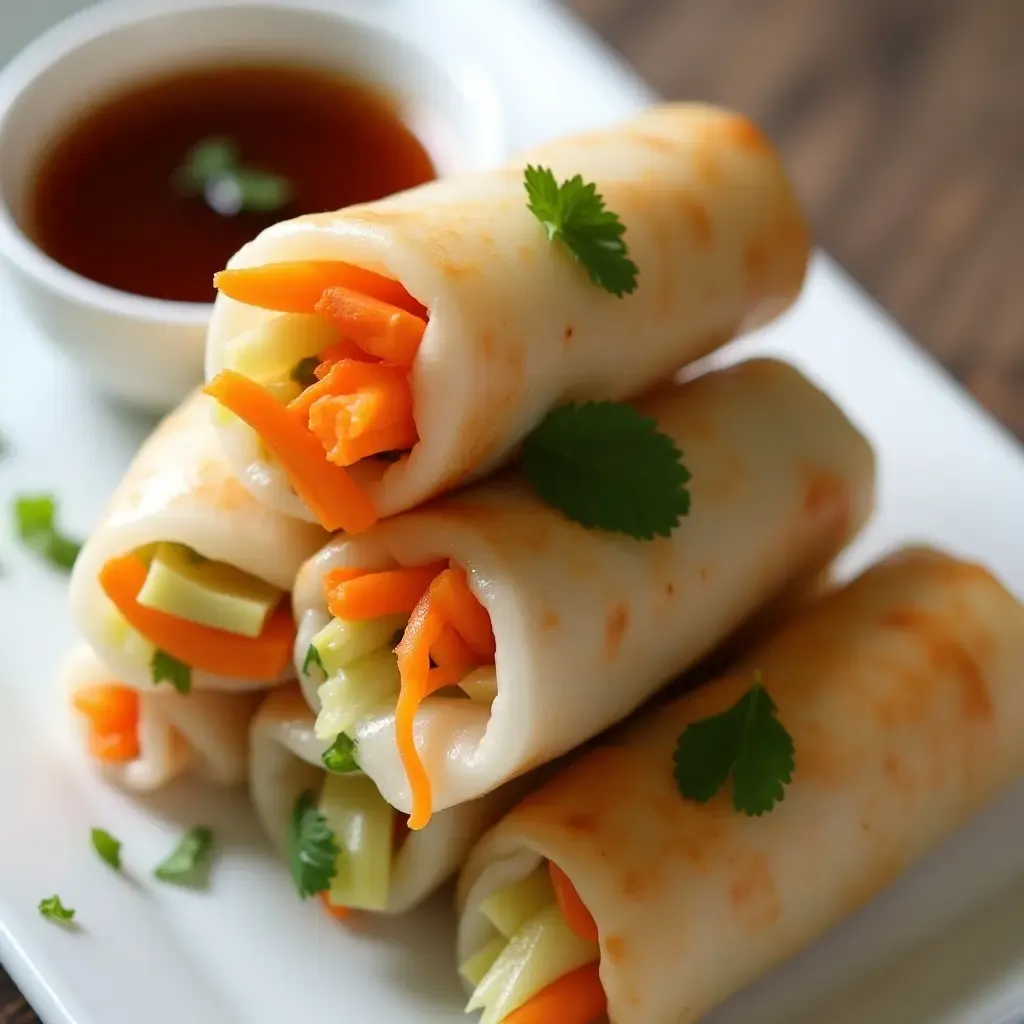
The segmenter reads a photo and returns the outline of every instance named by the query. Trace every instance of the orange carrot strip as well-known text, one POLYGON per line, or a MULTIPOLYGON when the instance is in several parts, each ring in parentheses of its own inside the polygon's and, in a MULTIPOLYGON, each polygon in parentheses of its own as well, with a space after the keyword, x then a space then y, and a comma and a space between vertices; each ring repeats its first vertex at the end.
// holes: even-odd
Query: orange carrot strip
POLYGON ((607 998, 600 980, 598 963, 594 961, 561 977, 543 989, 523 1005, 504 1018, 502 1024, 592 1024, 607 1012, 607 998))
POLYGON ((426 316, 426 308, 411 296, 399 282, 356 266, 339 261, 294 261, 273 263, 253 268, 224 270, 214 275, 214 287, 229 297, 246 304, 282 312, 311 313, 325 290, 337 284, 396 306, 416 316, 426 316))
POLYGON ((288 665, 291 659, 295 628, 288 602, 283 602, 268 619, 259 637, 249 638, 182 619, 138 603, 138 596, 146 580, 147 567, 136 555, 131 554, 106 561, 99 573, 100 586, 131 626, 157 648, 197 670, 248 680, 271 681, 288 665))
POLYGON ((386 615, 412 612, 429 587, 432 580, 443 567, 438 564, 396 569, 367 574, 340 584, 326 595, 329 611, 334 617, 349 621, 356 621, 378 618, 386 615))
POLYGON ((599 939, 598 929, 595 920, 583 902, 570 879, 554 862, 549 861, 549 874, 557 904, 570 929, 580 938, 586 941, 597 943, 599 939))
POLYGON ((327 572, 323 579, 323 589, 325 597, 338 586, 341 584, 368 574, 370 570, 360 568, 336 567, 327 572))
POLYGON ((334 364, 343 360, 369 361, 373 358, 369 356, 353 342, 347 339, 341 339, 317 354, 320 361, 313 372, 319 381, 334 364))
POLYGON ((479 658, 478 664, 487 664, 493 662, 495 653, 495 642, 489 614, 469 588, 465 572, 460 567, 452 566, 436 578, 430 587, 432 600, 444 616, 454 627, 479 658))
POLYGON ((328 320, 365 352, 392 363, 409 367, 415 358, 426 327, 425 318, 411 314, 398 306, 372 297, 363 292, 344 287, 334 286, 326 289, 315 306, 316 313, 328 320))
POLYGON ((140 709, 139 694, 126 686, 110 683, 95 685, 75 692, 71 698, 72 706, 86 718, 89 724, 88 745, 89 753, 94 759, 104 763, 122 763, 134 760, 140 755, 138 724, 140 709))
POLYGON ((407 424, 372 430, 355 437, 347 438, 342 435, 343 428, 338 427, 338 415, 329 408, 321 408, 324 404, 344 400, 326 398, 318 401, 310 415, 310 428, 321 442, 325 450, 328 461, 337 466, 347 468, 366 458, 385 452, 406 452, 419 441, 415 426, 411 421, 407 424))
POLYGON ((354 912, 351 908, 341 905, 331 903, 329 899, 327 889, 318 894, 324 908, 327 914, 336 920, 344 920, 351 917, 354 912))
POLYGON ((281 464, 299 496, 305 501, 322 526, 329 531, 344 530, 351 533, 363 532, 376 521, 377 515, 370 498, 345 470, 327 462, 322 446, 299 417, 290 414, 265 388, 232 371, 222 371, 203 390, 242 419, 254 429, 281 464))
POLYGON ((345 359, 334 363, 318 381, 308 387, 288 404, 288 410, 302 419, 306 418, 312 405, 320 398, 353 394, 363 388, 378 385, 391 387, 396 394, 403 392, 407 396, 408 407, 411 412, 412 403, 407 374, 402 368, 384 364, 345 359))
POLYGON ((401 679, 400 691, 395 714, 396 743, 410 786, 412 808, 407 827, 415 831, 422 828, 430 821, 432 800, 430 781, 416 748, 414 737, 414 721, 420 704, 430 691, 430 650, 436 642, 445 624, 442 616, 431 604, 428 590, 422 597, 413 611, 403 637, 396 650, 401 679))
MULTIPOLYGON (((481 661, 451 623, 446 622, 430 652, 433 661, 440 669, 453 669, 461 672, 460 678, 480 665, 481 661)), ((432 595, 431 600, 433 606, 437 608, 432 595)))

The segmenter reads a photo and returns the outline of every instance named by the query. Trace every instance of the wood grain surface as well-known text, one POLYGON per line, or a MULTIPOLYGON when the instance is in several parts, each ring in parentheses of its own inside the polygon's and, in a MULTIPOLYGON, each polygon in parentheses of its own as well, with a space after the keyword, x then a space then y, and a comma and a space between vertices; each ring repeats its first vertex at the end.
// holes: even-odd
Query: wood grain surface
POLYGON ((734 107, 755 118, 782 149, 808 209, 819 241, 890 313, 1019 437, 1024 438, 1024 0, 565 0, 569 5, 666 97, 705 99, 734 107))
MULTIPOLYGON (((954 373, 1006 425, 1024 439, 1024 0, 566 0, 568 6, 625 56, 655 88, 668 97, 706 99, 735 107, 756 119, 782 148, 811 216, 819 240, 904 327, 954 373)), ((38 1020, 0 969, 0 1024, 35 1024, 38 1020)))

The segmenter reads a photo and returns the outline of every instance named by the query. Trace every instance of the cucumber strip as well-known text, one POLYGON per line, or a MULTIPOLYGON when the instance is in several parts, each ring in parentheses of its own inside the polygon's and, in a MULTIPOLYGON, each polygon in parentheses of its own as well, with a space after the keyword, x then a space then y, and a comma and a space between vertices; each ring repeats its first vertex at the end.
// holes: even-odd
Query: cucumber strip
POLYGON ((328 901, 335 905, 371 911, 386 910, 389 895, 394 811, 384 800, 371 779, 361 775, 328 775, 321 790, 319 808, 334 835, 340 851, 336 863, 336 871, 328 892, 328 901))
POLYGON ((337 331, 329 322, 315 314, 292 314, 280 314, 265 323, 239 335, 226 344, 223 351, 224 367, 233 370, 262 384, 279 379, 286 379, 300 360, 318 354, 337 340, 337 331))
POLYGON ((400 676, 396 656, 389 648, 383 647, 352 662, 319 687, 318 692, 321 708, 315 723, 315 735, 322 740, 330 740, 340 733, 349 731, 358 720, 379 706, 397 698, 400 686, 400 676))
POLYGON ((507 945, 507 939, 503 936, 496 936, 468 960, 458 968, 460 976, 465 980, 467 984, 475 988, 482 980, 507 945))
POLYGON ((389 644, 396 631, 404 628, 408 620, 408 615, 391 615, 362 621, 349 621, 333 619, 311 639, 312 644, 318 652, 324 672, 329 678, 354 661, 389 644))
POLYGON ((552 904, 530 919, 511 939, 475 990, 466 1008, 467 1012, 484 1009, 479 1024, 497 1024, 554 981, 584 965, 599 960, 599 946, 581 939, 571 931, 557 906, 552 904))
POLYGON ((497 694, 496 669, 494 665, 488 665, 476 669, 470 673, 459 683, 459 687, 473 700, 486 705, 492 704, 497 694))
POLYGON ((251 638, 259 636, 268 617, 283 597, 281 590, 230 565, 202 558, 182 545, 162 542, 157 547, 150 563, 146 579, 138 597, 140 604, 192 622, 251 638))
POLYGON ((556 902, 546 861, 528 876, 497 891, 483 901, 480 906, 481 912, 505 938, 510 938, 528 921, 547 906, 556 902))

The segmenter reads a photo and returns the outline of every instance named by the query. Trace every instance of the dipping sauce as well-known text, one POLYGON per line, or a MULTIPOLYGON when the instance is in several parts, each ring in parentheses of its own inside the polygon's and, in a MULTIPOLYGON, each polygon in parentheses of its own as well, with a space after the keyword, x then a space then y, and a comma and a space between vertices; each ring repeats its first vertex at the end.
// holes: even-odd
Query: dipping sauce
POLYGON ((119 290, 167 300, 210 302, 214 297, 212 277, 242 245, 272 223, 306 213, 326 211, 378 198, 435 178, 430 157, 387 98, 357 83, 316 70, 293 66, 248 64, 191 70, 139 85, 86 114, 52 146, 37 170, 29 199, 27 232, 57 262, 86 277, 119 290))

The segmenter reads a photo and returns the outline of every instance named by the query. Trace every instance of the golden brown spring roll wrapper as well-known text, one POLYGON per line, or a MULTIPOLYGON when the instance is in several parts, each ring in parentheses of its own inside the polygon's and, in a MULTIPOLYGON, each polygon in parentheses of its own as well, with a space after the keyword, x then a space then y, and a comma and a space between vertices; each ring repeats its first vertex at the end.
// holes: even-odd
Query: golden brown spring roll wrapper
MULTIPOLYGON (((168 685, 141 692, 138 729, 139 756, 130 762, 118 763, 92 762, 108 779, 131 791, 152 792, 185 774, 219 785, 240 784, 247 776, 249 724, 261 698, 261 694, 250 692, 233 694, 211 691, 181 695, 168 685)), ((120 682, 86 645, 74 649, 65 662, 62 673, 65 691, 70 698, 78 691, 94 686, 120 682)), ((81 714, 72 709, 71 714, 76 735, 86 750, 88 741, 87 726, 81 714)))
POLYGON ((882 889, 1024 769, 1024 609, 987 570, 920 548, 898 554, 807 609, 729 675, 642 717, 521 803, 471 853, 459 885, 461 955, 475 949, 484 930, 478 903, 490 892, 547 857, 567 872, 600 927, 601 977, 615 1024, 687 1024, 809 942, 882 889), (784 800, 763 818, 744 817, 733 810, 727 790, 703 806, 680 798, 672 776, 673 750, 684 726, 730 707, 747 688, 758 669, 795 744, 795 773, 784 800))
MULTIPOLYGON (((778 154, 754 126, 739 115, 701 104, 672 104, 653 108, 631 121, 588 135, 556 141, 517 157, 508 167, 439 181, 375 202, 276 224, 241 249, 228 264, 234 268, 305 259, 346 261, 397 279, 430 310, 430 320, 410 376, 420 444, 367 485, 382 515, 391 515, 490 470, 505 458, 552 407, 571 399, 617 399, 636 395, 745 330, 764 323, 790 305, 800 291, 810 250, 809 235, 778 154), (624 222, 629 255, 639 268, 638 289, 621 299, 595 285, 562 244, 549 245, 543 226, 528 209, 522 174, 527 164, 549 166, 560 181, 578 174, 597 185, 607 204, 624 222)), ((291 515, 312 518, 278 466, 268 461, 253 431, 238 420, 217 426, 235 473, 264 503, 291 515)), ((222 370, 224 344, 274 315, 221 296, 217 300, 208 336, 207 376, 222 370)))
MULTIPOLYGON (((318 527, 281 516, 255 500, 233 475, 217 443, 210 420, 212 401, 196 392, 161 422, 139 451, 77 559, 70 584, 70 606, 76 626, 103 663, 125 684, 144 691, 152 687, 150 663, 154 648, 129 627, 100 588, 97 576, 106 561, 157 541, 183 543, 209 559, 227 563, 289 592, 299 566, 323 544, 327 535, 318 527)), ((194 670, 192 677, 193 690, 262 688, 280 680, 241 680, 194 670)), ((290 665, 280 678, 292 677, 290 665)))
MULTIPOLYGON (((507 474, 383 522, 364 535, 335 538, 302 569, 295 583, 294 606, 299 623, 295 664, 302 666, 310 639, 331 619, 323 595, 323 575, 335 566, 385 568, 392 564, 423 565, 450 557, 467 572, 470 585, 490 615, 496 642, 497 695, 492 705, 435 695, 423 702, 416 720, 416 742, 432 784, 435 809, 478 797, 517 774, 560 755, 626 717, 679 672, 684 671, 784 591, 818 573, 860 529, 874 505, 874 460, 869 445, 831 399, 788 364, 761 358, 656 391, 637 403, 678 445, 691 472, 691 511, 669 537, 646 542, 579 526, 543 503, 518 475, 507 474)), ((363 767, 394 806, 409 810, 410 792, 394 738, 392 705, 355 726, 363 767)), ((302 680, 315 704, 315 683, 302 680)))

